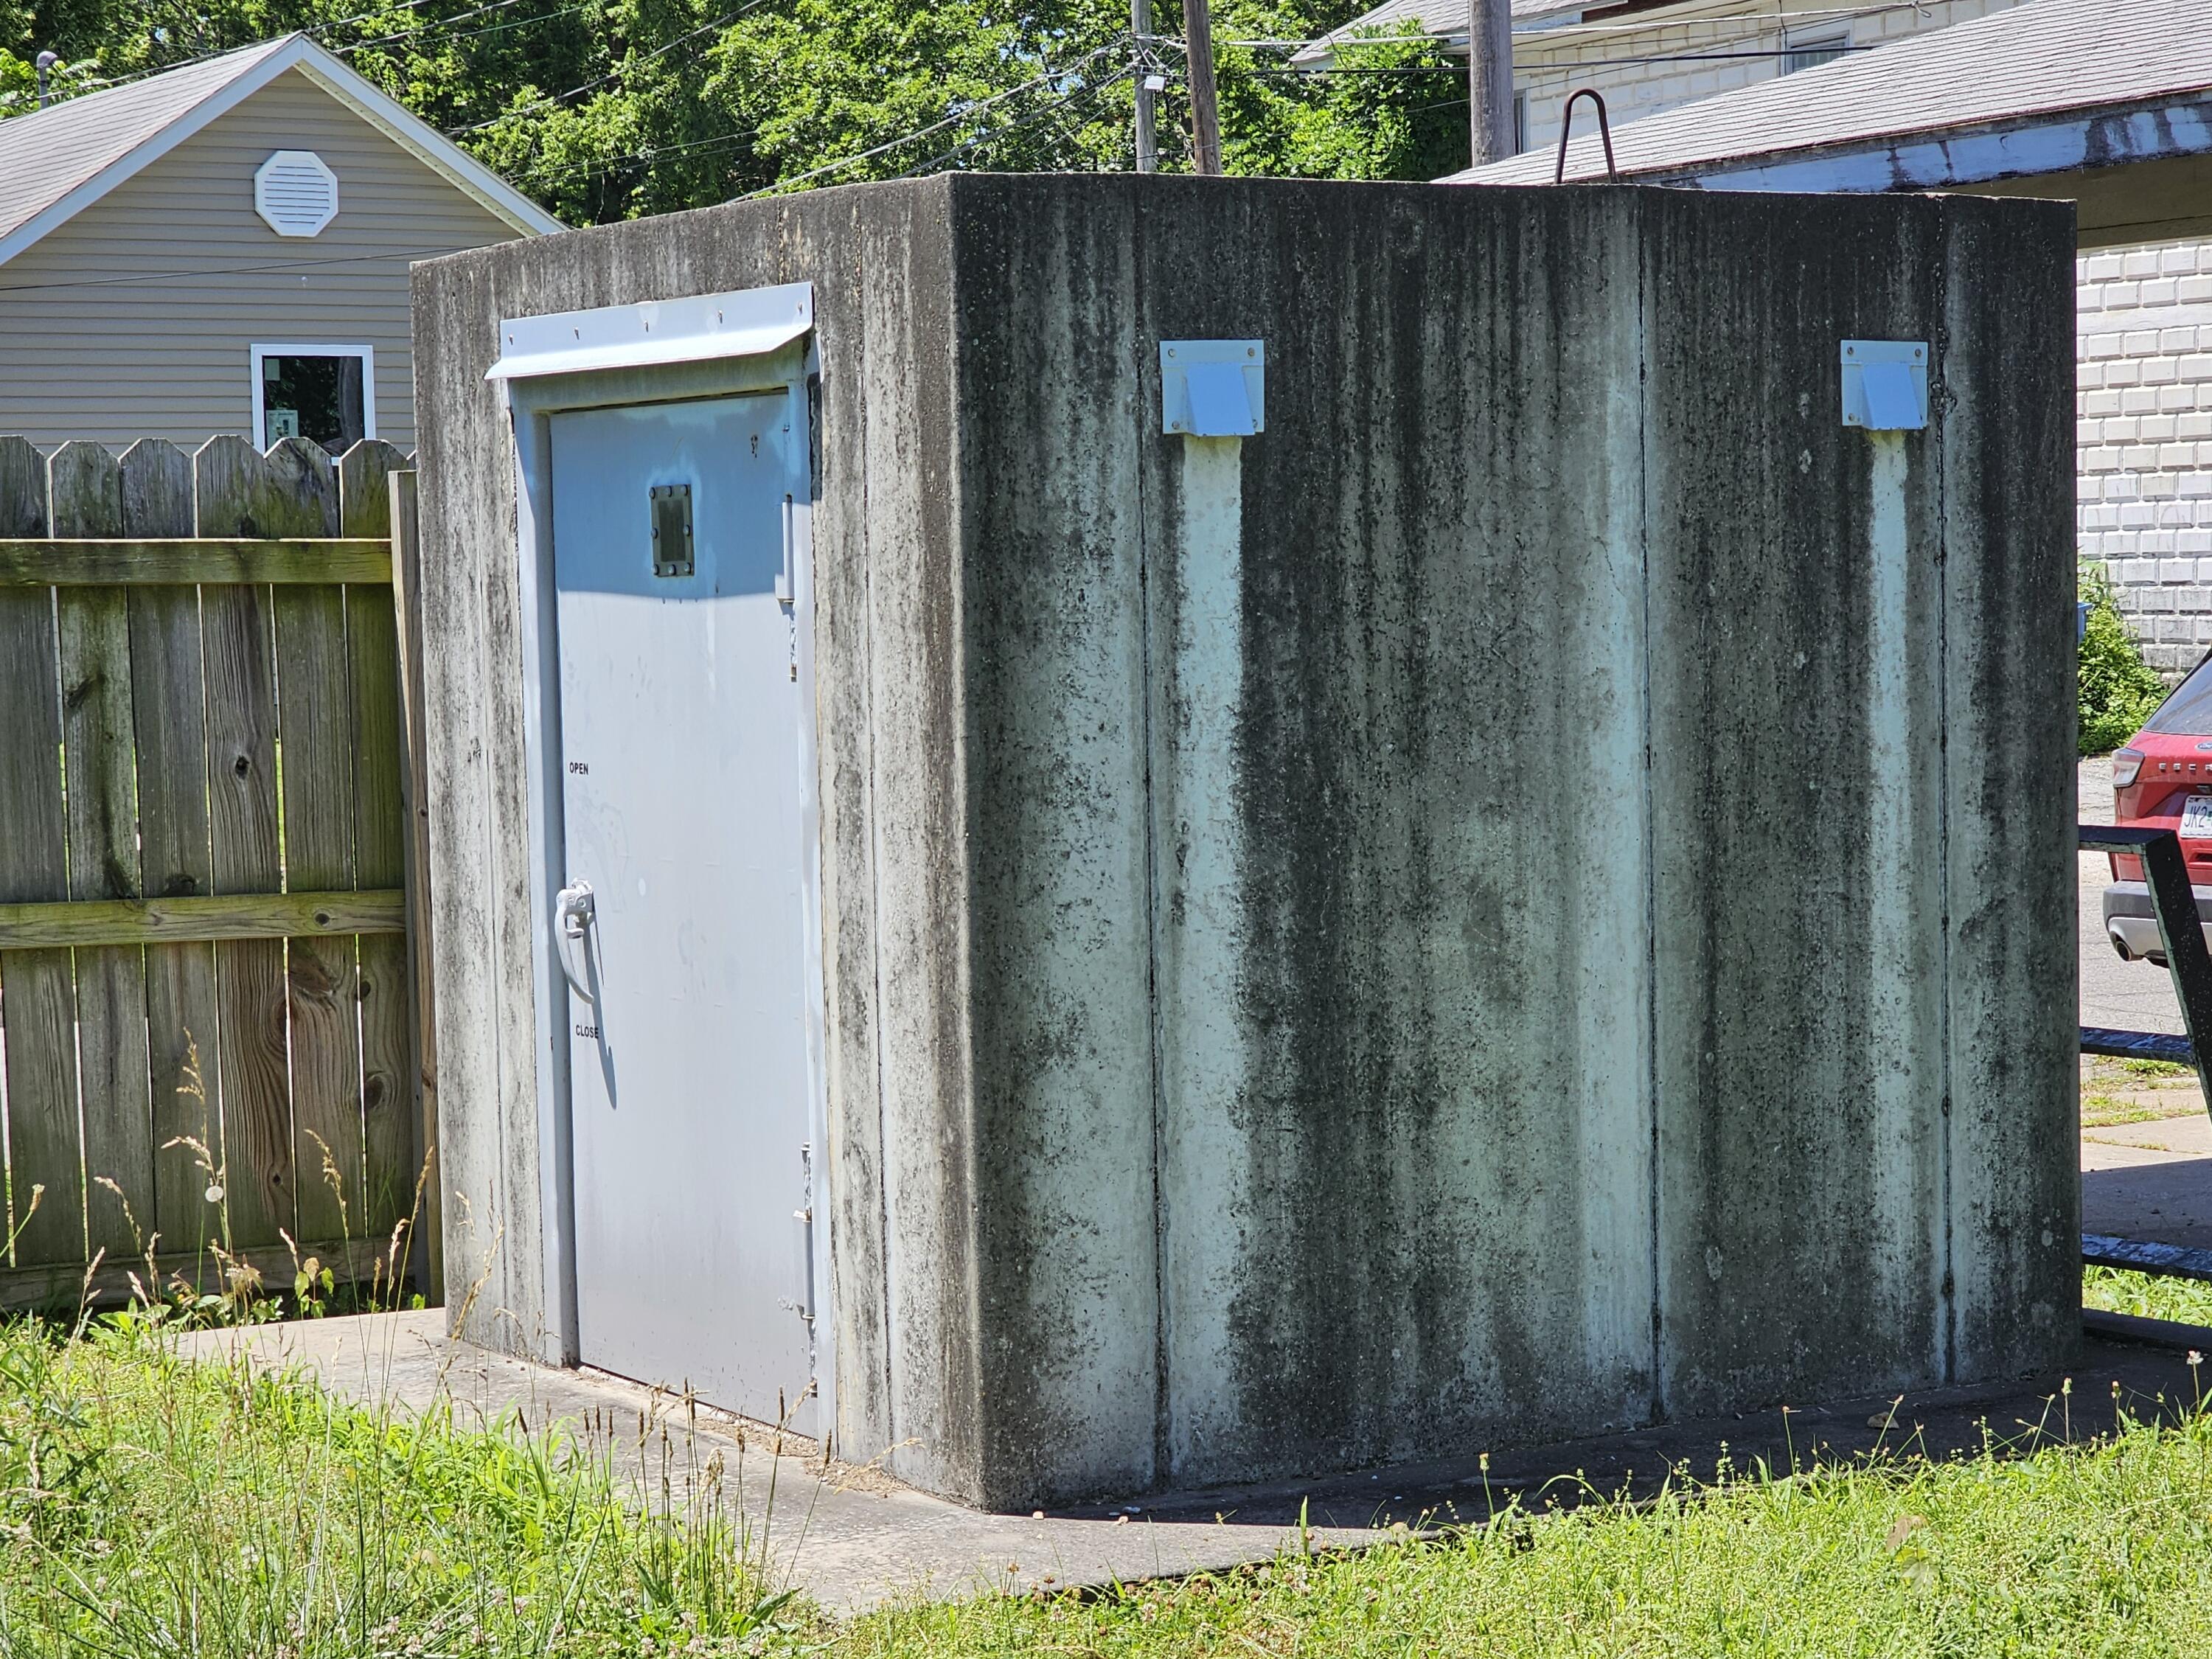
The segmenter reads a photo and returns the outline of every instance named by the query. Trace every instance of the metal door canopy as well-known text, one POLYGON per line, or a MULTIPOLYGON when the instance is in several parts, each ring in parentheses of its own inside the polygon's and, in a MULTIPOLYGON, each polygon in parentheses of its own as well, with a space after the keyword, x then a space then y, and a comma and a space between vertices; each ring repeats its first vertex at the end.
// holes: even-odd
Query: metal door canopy
POLYGON ((766 355, 802 337, 814 326, 812 284, 797 283, 633 305, 507 319, 501 324, 501 354, 483 377, 493 381, 766 355))

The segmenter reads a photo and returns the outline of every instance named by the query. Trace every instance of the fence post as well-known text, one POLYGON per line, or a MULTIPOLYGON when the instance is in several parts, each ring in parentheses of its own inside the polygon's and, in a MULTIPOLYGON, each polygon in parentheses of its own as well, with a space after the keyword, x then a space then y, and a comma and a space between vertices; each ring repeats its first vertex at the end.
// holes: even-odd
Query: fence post
POLYGON ((427 772, 416 471, 394 471, 389 477, 393 602, 396 619, 404 762, 402 775, 406 811, 404 885, 407 896, 410 1005, 414 1010, 412 1069, 422 1206, 417 1231, 420 1282, 434 1295, 443 1292, 441 1176, 438 1157, 439 1138, 427 772))

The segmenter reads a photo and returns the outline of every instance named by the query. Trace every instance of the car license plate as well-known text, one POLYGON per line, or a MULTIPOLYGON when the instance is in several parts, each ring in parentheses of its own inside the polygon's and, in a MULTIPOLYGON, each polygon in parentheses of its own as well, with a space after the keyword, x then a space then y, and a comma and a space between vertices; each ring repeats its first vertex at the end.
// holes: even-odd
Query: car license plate
POLYGON ((2179 833, 2183 837, 2212 839, 2212 795, 2195 794, 2187 798, 2184 804, 2179 833))

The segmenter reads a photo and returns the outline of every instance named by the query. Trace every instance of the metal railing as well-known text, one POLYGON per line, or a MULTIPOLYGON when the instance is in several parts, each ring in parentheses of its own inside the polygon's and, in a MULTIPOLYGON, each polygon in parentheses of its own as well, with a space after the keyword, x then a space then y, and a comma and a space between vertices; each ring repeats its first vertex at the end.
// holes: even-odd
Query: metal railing
POLYGON ((2204 1039, 2212 1037, 2212 951, 2206 947, 2195 897, 2177 834, 2172 830, 2077 824, 2079 848, 2140 857, 2162 945, 2187 1035, 2179 1036, 2084 1026, 2079 1030, 2081 1052, 2124 1058, 2148 1059, 2191 1066, 2204 1087, 2209 1108, 2212 1108, 2212 1070, 2209 1070, 2204 1039))
MULTIPOLYGON (((2187 1036, 2083 1026, 2079 1029, 2081 1052, 2122 1058, 2154 1060, 2192 1066, 2212 1111, 2212 1069, 2208 1067, 2208 1039, 2212 1039, 2212 951, 2208 950, 2179 836, 2172 830, 2079 823, 2077 829, 2079 848, 2140 857, 2166 962, 2187 1036)), ((2164 1275, 2212 1279, 2212 1251, 2085 1233, 2081 1257, 2087 1263, 2164 1275)))

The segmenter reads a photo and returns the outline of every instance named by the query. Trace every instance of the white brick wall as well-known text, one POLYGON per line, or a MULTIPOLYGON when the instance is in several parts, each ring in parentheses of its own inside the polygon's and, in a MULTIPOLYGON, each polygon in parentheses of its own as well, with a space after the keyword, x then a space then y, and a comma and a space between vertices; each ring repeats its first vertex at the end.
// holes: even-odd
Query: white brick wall
POLYGON ((2103 561, 2118 588, 2118 602, 2150 663, 2171 678, 2189 668, 2212 647, 2212 243, 2191 243, 2097 252, 2079 261, 2077 433, 2079 449, 2078 544, 2081 557, 2103 561))

